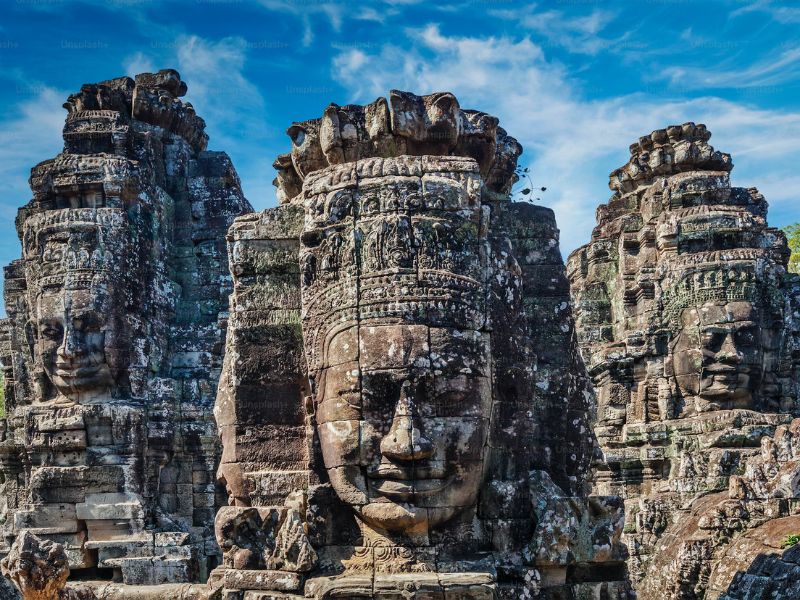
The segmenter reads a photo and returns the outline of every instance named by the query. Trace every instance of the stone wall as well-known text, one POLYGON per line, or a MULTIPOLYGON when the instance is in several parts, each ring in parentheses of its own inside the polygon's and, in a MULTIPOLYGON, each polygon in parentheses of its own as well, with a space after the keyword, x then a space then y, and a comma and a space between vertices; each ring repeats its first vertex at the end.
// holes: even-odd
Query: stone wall
POLYGON ((32 200, 18 210, 17 227, 24 254, 5 269, 5 299, 7 315, 2 334, 2 360, 6 385, 6 416, 0 425, 3 514, 3 554, 24 531, 64 546, 73 578, 114 580, 132 586, 171 582, 204 581, 221 556, 213 535, 213 518, 225 495, 215 484, 215 471, 221 449, 211 413, 222 363, 227 297, 231 289, 224 235, 235 216, 253 210, 241 192, 238 176, 226 154, 206 151, 205 124, 189 104, 180 100, 187 87, 173 70, 88 84, 67 99, 63 152, 31 169, 32 200))

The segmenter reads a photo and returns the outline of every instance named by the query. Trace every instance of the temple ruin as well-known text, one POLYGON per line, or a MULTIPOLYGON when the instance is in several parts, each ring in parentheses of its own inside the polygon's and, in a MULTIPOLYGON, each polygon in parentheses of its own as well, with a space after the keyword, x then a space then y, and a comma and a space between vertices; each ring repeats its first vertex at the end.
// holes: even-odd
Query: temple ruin
POLYGON ((632 146, 629 163, 611 174, 612 198, 600 207, 591 241, 563 262, 553 211, 511 197, 522 147, 490 114, 464 109, 450 92, 422 96, 395 90, 367 105, 327 106, 319 118, 293 123, 287 130, 292 149, 275 160, 278 206, 253 213, 228 155, 206 151, 205 123, 182 98, 188 89, 175 70, 85 85, 68 99, 63 152, 31 170, 32 200, 19 209, 17 225, 23 256, 6 267, 0 353, 6 388, 6 416, 0 420, 0 600, 468 600, 787 600, 800 597, 800 542, 800 481, 800 277, 786 273, 788 251, 783 233, 767 225, 767 203, 757 190, 730 187, 731 156, 712 149, 705 126, 691 123, 655 131, 632 146))
POLYGON ((631 146, 630 162, 610 175, 611 200, 597 209, 598 222, 590 243, 571 254, 568 263, 579 341, 595 387, 598 411, 595 430, 603 452, 596 464, 595 492, 623 496, 626 510, 625 540, 630 555, 629 568, 640 598, 716 598, 726 591, 738 569, 746 569, 760 552, 778 553, 786 536, 800 528, 792 501, 800 496, 798 481, 768 482, 779 474, 800 473, 796 450, 798 422, 787 425, 800 414, 800 337, 800 280, 785 271, 789 254, 784 233, 767 225, 767 202, 755 188, 730 187, 731 157, 709 146, 710 133, 703 125, 687 124, 654 131, 631 146), (741 545, 736 536, 753 537, 761 527, 773 528, 772 535, 760 544, 741 545))
POLYGON ((221 449, 211 413, 222 362, 225 315, 230 284, 224 234, 236 216, 253 210, 242 194, 236 173, 226 154, 206 151, 205 122, 181 98, 187 86, 173 70, 85 85, 67 99, 63 152, 31 169, 32 200, 18 211, 17 225, 24 256, 5 268, 6 341, 2 357, 5 379, 6 417, 3 421, 0 450, 3 512, 3 554, 23 531, 63 546, 72 576, 118 582, 130 586, 204 581, 222 557, 213 535, 214 517, 225 496, 214 480, 221 449))

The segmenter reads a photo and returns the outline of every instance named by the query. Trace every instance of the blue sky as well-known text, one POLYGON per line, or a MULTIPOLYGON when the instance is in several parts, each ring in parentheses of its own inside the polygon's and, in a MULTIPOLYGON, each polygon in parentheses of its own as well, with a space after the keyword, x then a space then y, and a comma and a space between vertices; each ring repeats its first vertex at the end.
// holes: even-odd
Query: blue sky
POLYGON ((84 83, 168 67, 177 68, 190 87, 187 97, 207 122, 211 149, 229 152, 239 172, 247 197, 258 210, 274 205, 272 160, 291 146, 284 129, 293 121, 320 116, 327 103, 368 102, 396 87, 422 94, 446 89, 455 92, 462 106, 492 112, 526 149, 521 161, 531 169, 536 185, 548 186, 540 202, 555 209, 561 231, 563 256, 589 239, 596 206, 608 199, 607 174, 627 160, 629 143, 656 128, 689 120, 708 124, 714 146, 733 155, 735 185, 758 187, 770 202, 770 223, 779 227, 800 220, 796 204, 800 183, 800 3, 763 0, 639 0, 633 1, 557 0, 552 2, 379 0, 364 2, 313 0, 4 0, 0 6, 0 157, 0 259, 4 264, 20 254, 13 223, 17 207, 29 200, 27 179, 31 166, 59 152, 64 99, 84 83))

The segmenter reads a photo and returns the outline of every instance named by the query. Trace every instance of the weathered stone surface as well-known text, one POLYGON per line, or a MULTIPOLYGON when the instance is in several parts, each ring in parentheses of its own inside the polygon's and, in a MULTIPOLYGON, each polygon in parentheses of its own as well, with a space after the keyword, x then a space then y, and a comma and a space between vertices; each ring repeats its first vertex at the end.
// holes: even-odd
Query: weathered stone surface
POLYGON ((68 596, 64 589, 69 573, 68 558, 62 546, 51 541, 42 540, 30 532, 23 532, 15 541, 10 551, 0 564, 1 573, 13 582, 21 594, 23 600, 66 600, 68 596))
POLYGON ((18 211, 17 226, 24 255, 6 268, 2 355, 7 411, 0 433, 4 540, 10 542, 29 531, 61 545, 74 576, 86 579, 96 573, 132 585, 202 581, 222 557, 211 532, 219 500, 213 476, 221 450, 211 412, 222 360, 227 295, 231 287, 224 244, 224 233, 237 215, 253 210, 242 194, 235 170, 225 153, 207 152, 203 121, 180 99, 187 89, 175 70, 85 85, 68 99, 63 152, 31 169, 33 199, 18 211))
POLYGON ((625 539, 630 555, 629 565, 640 599, 671 598, 716 598, 724 592, 737 570, 746 570, 759 552, 752 542, 753 530, 768 531, 771 520, 792 516, 796 490, 790 482, 797 464, 789 441, 798 425, 786 426, 800 411, 798 346, 800 289, 797 277, 786 273, 788 251, 784 235, 766 224, 767 203, 757 190, 730 187, 731 157, 712 149, 705 126, 689 123, 655 131, 632 146, 630 162, 611 174, 612 199, 597 209, 598 222, 590 243, 574 252, 568 262, 579 342, 597 394, 598 416, 595 431, 603 451, 595 481, 595 493, 621 495, 625 500, 625 539), (770 458, 764 447, 781 446, 780 458, 770 458))
MULTIPOLYGON (((679 598, 688 591, 698 598, 716 599, 727 594, 743 592, 739 587, 759 580, 748 575, 757 574, 767 556, 776 557, 771 561, 777 567, 781 563, 777 559, 787 538, 800 533, 800 515, 797 508, 800 497, 800 419, 796 419, 789 425, 778 426, 774 437, 763 437, 759 454, 748 460, 742 474, 730 476, 728 490, 699 499, 666 530, 656 546, 646 575, 638 590, 638 597, 647 600, 666 597, 679 598)), ((798 573, 794 566, 787 566, 789 577, 781 577, 777 570, 768 577, 771 596, 763 597, 789 598, 798 573)))
POLYGON ((506 598, 549 597, 600 590, 604 584, 625 594, 625 551, 621 544, 622 502, 617 498, 588 498, 588 467, 594 451, 587 378, 578 360, 565 275, 552 211, 508 200, 520 146, 487 114, 462 110, 451 93, 422 97, 398 91, 367 106, 327 107, 323 118, 294 124, 289 130, 294 149, 277 160, 280 207, 237 219, 228 233, 228 252, 234 283, 224 365, 215 410, 224 449, 218 476, 228 489, 230 506, 219 511, 215 528, 225 559, 211 586, 232 597, 260 573, 244 597, 284 597, 278 571, 299 575, 298 593, 313 598, 506 598))

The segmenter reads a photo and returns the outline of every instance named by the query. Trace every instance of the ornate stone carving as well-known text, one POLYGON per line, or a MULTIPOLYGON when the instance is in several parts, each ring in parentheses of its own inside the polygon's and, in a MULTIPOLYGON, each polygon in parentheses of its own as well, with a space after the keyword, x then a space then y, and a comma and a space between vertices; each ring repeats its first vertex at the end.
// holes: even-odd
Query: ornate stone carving
MULTIPOLYGON (((630 162, 611 174, 612 198, 597 210, 598 223, 590 242, 569 257, 568 268, 582 353, 594 381, 598 404, 597 433, 606 462, 599 462, 595 492, 622 495, 626 500, 626 541, 631 555, 630 570, 637 580, 649 573, 646 561, 665 532, 681 524, 687 504, 696 495, 727 490, 731 476, 742 471, 756 452, 761 439, 798 414, 798 282, 786 273, 788 251, 783 233, 766 225, 767 202, 755 189, 734 188, 729 183, 730 156, 712 149, 705 126, 691 123, 655 131, 632 146, 630 162)), ((689 545, 681 551, 701 561, 711 560, 705 549, 689 545)), ((653 594, 664 594, 664 587, 653 586, 653 594)))
POLYGON ((28 532, 62 545, 71 571, 78 577, 116 578, 125 586, 198 581, 219 561, 221 553, 214 543, 212 525, 219 499, 213 477, 220 450, 210 412, 221 364, 225 299, 230 285, 223 236, 235 216, 250 210, 230 161, 223 153, 205 152, 204 122, 179 98, 187 89, 174 70, 84 85, 79 93, 68 97, 63 153, 34 167, 31 173, 32 200, 18 211, 17 225, 23 256, 5 269, 6 336, 2 356, 6 385, 7 418, 3 419, 1 466, 5 504, 4 539, 10 542, 28 532))
POLYGON ((527 598, 542 593, 626 593, 619 500, 587 497, 589 461, 596 446, 589 425, 588 391, 574 345, 567 286, 552 211, 507 199, 520 146, 488 114, 462 110, 451 93, 421 97, 393 91, 390 98, 364 106, 328 107, 322 118, 292 125, 293 151, 277 160, 280 207, 237 219, 229 233, 229 253, 234 285, 224 367, 215 410, 224 448, 219 474, 229 492, 230 504, 217 515, 217 532, 226 557, 213 579, 223 591, 279 589, 285 598, 527 598), (284 530, 309 560, 277 564, 262 560, 280 546, 284 530), (286 515, 285 499, 302 509, 286 515))

